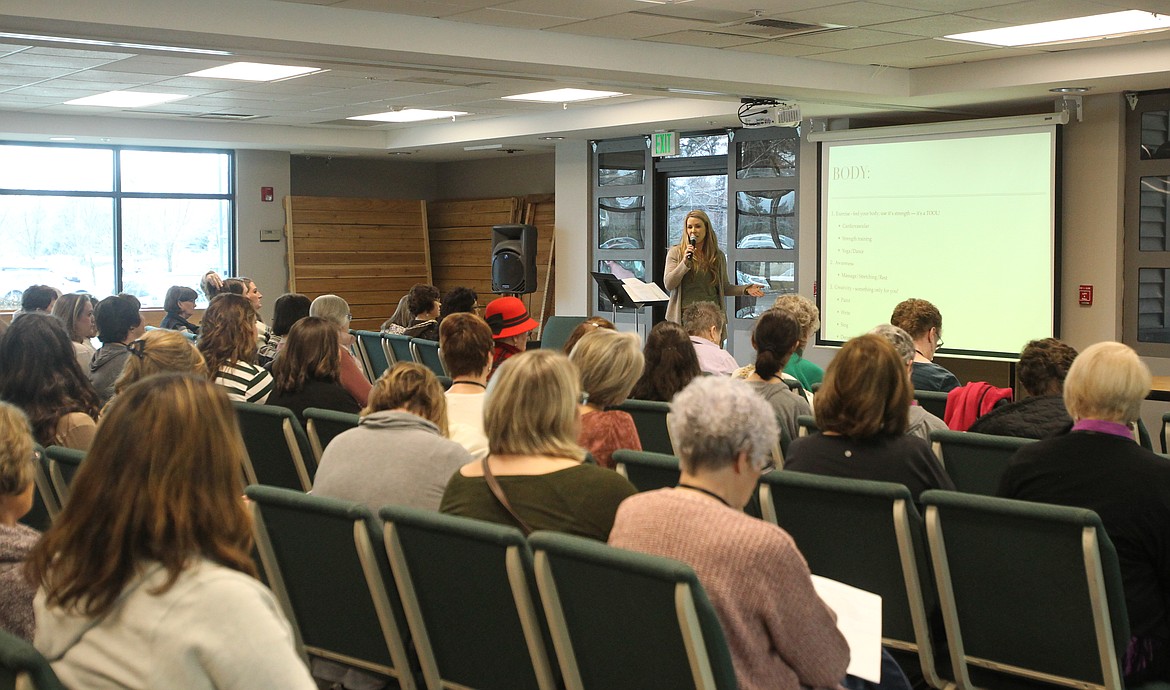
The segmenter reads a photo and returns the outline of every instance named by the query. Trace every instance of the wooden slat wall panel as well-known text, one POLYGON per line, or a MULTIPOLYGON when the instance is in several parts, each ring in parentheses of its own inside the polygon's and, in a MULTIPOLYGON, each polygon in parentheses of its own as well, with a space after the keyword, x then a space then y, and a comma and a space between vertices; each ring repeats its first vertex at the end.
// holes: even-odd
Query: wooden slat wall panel
POLYGON ((491 231, 493 225, 516 223, 521 219, 521 200, 515 197, 493 199, 429 201, 427 210, 434 282, 442 294, 458 286, 469 287, 477 292, 481 306, 492 300, 490 267, 491 231))
POLYGON ((414 283, 432 283, 430 247, 427 237, 427 206, 421 200, 390 200, 358 198, 289 196, 285 198, 286 224, 285 233, 288 240, 289 290, 314 298, 322 294, 337 294, 350 302, 354 329, 376 330, 393 311, 401 297, 414 283))
POLYGON ((538 230, 537 275, 538 291, 530 296, 529 311, 541 324, 541 332, 548 317, 554 314, 555 295, 553 285, 555 278, 555 263, 550 264, 555 234, 555 195, 534 195, 525 198, 525 209, 522 222, 536 226, 538 230))

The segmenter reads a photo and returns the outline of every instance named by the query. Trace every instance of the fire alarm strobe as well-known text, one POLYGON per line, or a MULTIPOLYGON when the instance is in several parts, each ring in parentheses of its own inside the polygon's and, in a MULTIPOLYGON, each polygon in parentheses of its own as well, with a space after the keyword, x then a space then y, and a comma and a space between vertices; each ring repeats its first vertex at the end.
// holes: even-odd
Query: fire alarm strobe
POLYGON ((1083 306, 1091 306, 1093 302, 1093 286, 1089 284, 1083 284, 1079 286, 1079 297, 1078 295, 1079 304, 1083 306))

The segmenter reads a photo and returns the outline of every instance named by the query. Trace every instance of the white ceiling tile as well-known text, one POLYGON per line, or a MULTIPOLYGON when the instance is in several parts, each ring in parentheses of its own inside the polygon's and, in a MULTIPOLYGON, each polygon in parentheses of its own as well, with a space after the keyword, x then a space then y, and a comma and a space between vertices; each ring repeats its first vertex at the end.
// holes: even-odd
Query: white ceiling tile
POLYGON ((872 27, 881 31, 899 33, 916 36, 930 38, 959 33, 989 29, 1000 28, 1008 24, 954 14, 947 15, 935 15, 921 18, 883 24, 872 27))
POLYGON ((485 8, 447 16, 447 20, 524 29, 544 29, 580 21, 575 17, 568 17, 502 10, 494 8, 485 8))
POLYGON ((848 2, 843 4, 808 10, 783 13, 780 17, 789 20, 807 23, 820 23, 862 27, 874 24, 918 18, 932 14, 932 12, 879 4, 872 2, 848 2))
POLYGON ((781 40, 795 44, 816 46, 839 49, 849 49, 864 48, 881 45, 904 42, 908 40, 904 34, 893 33, 868 29, 845 29, 835 31, 795 36, 781 40))
POLYGON ((592 19, 621 13, 630 10, 632 5, 639 5, 643 3, 633 3, 629 0, 513 0, 498 3, 494 5, 497 9, 513 11, 528 12, 558 16, 573 17, 579 19, 592 19))
POLYGON ((1030 0, 1013 4, 968 10, 961 13, 966 16, 1016 25, 1095 15, 1116 11, 1116 8, 1109 7, 1096 2, 1089 2, 1081 0, 1030 0))
POLYGON ((882 4, 886 4, 894 6, 940 13, 953 13, 968 10, 1001 5, 1012 4, 1020 0, 877 0, 882 4))
POLYGON ((91 58, 105 58, 109 60, 119 60, 134 57, 135 53, 117 51, 106 49, 80 49, 43 46, 34 46, 28 51, 35 54, 64 57, 91 58))
POLYGON ((49 79, 66 75, 76 71, 72 69, 48 66, 32 65, 10 64, 0 58, 0 72, 10 77, 21 77, 31 81, 49 79))
POLYGON ((908 68, 924 66, 928 64, 941 64, 929 59, 947 55, 958 55, 995 51, 986 47, 927 39, 861 49, 818 55, 816 59, 851 64, 877 64, 908 68))
POLYGON ((763 39, 708 31, 696 31, 692 30, 652 36, 641 40, 714 48, 724 48, 760 42, 763 39))
POLYGON ((797 57, 813 55, 827 52, 832 50, 824 47, 803 45, 781 41, 767 41, 731 48, 729 50, 789 57, 797 57))
POLYGON ((563 25, 549 30, 580 35, 597 36, 616 38, 634 39, 686 30, 708 28, 708 23, 667 17, 661 17, 637 13, 627 13, 591 20, 563 25))

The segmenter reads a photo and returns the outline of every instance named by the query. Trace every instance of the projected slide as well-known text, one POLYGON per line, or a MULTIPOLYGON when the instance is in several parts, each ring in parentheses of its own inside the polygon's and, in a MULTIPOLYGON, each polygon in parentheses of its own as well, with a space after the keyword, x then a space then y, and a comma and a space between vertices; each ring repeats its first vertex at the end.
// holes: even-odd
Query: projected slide
POLYGON ((951 135, 930 139, 889 139, 866 142, 826 142, 822 147, 821 340, 840 343, 888 320, 894 305, 913 296, 933 302, 943 314, 943 352, 976 356, 1015 355, 1028 340, 1053 335, 1055 131, 1052 126, 1020 131, 951 135))

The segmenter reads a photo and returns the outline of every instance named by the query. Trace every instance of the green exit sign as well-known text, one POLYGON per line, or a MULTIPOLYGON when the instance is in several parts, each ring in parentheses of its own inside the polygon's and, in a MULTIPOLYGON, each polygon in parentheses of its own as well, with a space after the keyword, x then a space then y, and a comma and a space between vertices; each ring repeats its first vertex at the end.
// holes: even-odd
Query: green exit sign
POLYGON ((677 132, 657 132, 652 135, 653 146, 652 157, 679 155, 679 146, 677 132))

